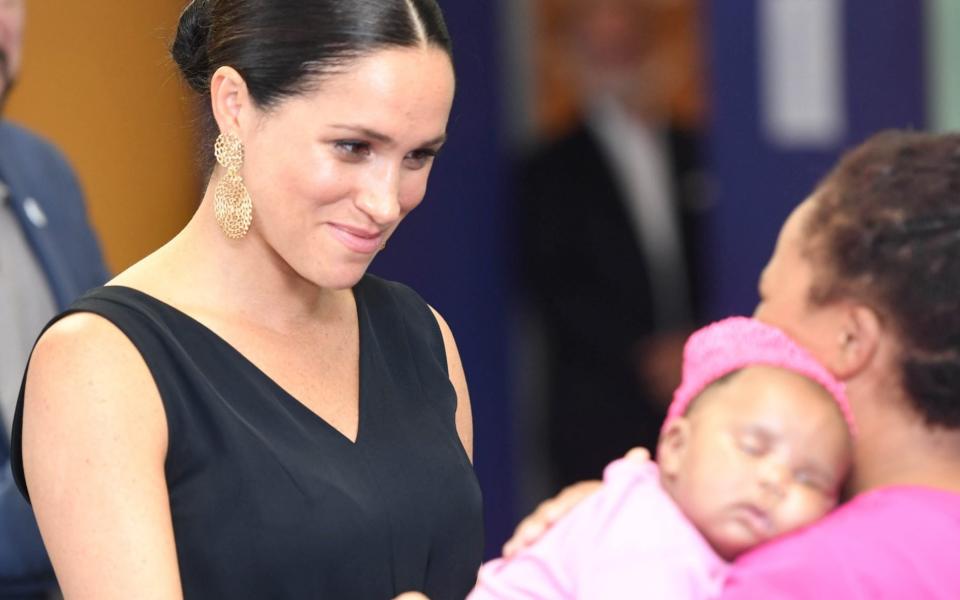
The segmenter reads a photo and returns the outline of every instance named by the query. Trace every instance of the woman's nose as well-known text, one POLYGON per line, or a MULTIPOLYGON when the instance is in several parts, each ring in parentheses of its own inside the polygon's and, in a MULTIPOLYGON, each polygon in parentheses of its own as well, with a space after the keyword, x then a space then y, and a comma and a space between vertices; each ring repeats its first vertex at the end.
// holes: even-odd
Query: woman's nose
POLYGON ((357 193, 356 202, 357 207, 371 218, 377 224, 383 226, 389 226, 398 220, 400 213, 399 190, 398 174, 392 169, 379 169, 368 178, 360 187, 357 193))

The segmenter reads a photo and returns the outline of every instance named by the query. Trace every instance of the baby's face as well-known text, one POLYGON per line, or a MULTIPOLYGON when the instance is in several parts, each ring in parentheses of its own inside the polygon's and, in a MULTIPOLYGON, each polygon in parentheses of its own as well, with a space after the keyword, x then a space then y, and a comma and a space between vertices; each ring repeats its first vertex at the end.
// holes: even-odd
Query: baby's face
POLYGON ((721 556, 729 560, 768 539, 816 521, 836 505, 838 492, 851 463, 852 445, 844 420, 834 399, 818 384, 788 370, 754 365, 734 375, 730 380, 708 388, 699 397, 689 414, 671 424, 661 438, 658 457, 665 489, 721 556))

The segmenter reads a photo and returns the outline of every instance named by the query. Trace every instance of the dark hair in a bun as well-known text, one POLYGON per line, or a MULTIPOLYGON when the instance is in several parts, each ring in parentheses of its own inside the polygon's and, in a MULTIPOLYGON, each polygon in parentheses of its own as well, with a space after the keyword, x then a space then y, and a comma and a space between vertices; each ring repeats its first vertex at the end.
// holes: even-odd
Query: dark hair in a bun
POLYGON ((171 55, 179 68, 186 83, 195 91, 202 94, 207 90, 211 73, 207 52, 207 43, 210 26, 209 0, 193 0, 182 12, 179 21, 175 38, 171 48, 171 55))
POLYGON ((241 75, 254 102, 261 108, 269 108, 283 99, 309 91, 322 77, 334 73, 348 61, 387 47, 414 47, 425 44, 439 48, 451 55, 451 41, 440 9, 435 0, 193 0, 182 12, 171 50, 172 56, 189 86, 200 94, 205 103, 202 142, 207 147, 216 131, 207 97, 212 74, 221 66, 231 66, 241 75))

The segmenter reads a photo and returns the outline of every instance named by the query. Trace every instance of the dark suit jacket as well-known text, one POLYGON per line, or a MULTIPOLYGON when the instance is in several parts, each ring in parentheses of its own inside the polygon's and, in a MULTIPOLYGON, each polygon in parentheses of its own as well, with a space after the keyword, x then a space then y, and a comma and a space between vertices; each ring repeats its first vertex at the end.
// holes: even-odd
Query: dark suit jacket
MULTIPOLYGON (((9 188, 11 204, 27 239, 45 273, 56 303, 61 310, 84 291, 105 282, 108 276, 97 241, 87 218, 83 196, 74 173, 62 155, 53 146, 22 128, 7 122, 0 122, 0 178, 9 188)), ((5 432, 0 431, 0 570, 0 598, 33 598, 54 586, 54 577, 29 506, 20 495, 13 482, 8 453, 9 445, 5 432)))
MULTIPOLYGON (((523 259, 523 284, 544 329, 548 351, 546 391, 550 409, 549 428, 553 457, 561 484, 600 476, 602 467, 630 447, 641 444, 653 448, 663 415, 649 400, 649 394, 637 377, 636 343, 656 332, 648 270, 626 206, 625 195, 594 134, 584 125, 542 148, 522 165, 519 177, 523 214, 520 231, 523 259)), ((696 291, 698 216, 699 159, 695 138, 673 130, 669 133, 675 192, 675 207, 680 218, 691 290, 696 291)), ((695 314, 700 295, 694 292, 691 300, 695 314)))

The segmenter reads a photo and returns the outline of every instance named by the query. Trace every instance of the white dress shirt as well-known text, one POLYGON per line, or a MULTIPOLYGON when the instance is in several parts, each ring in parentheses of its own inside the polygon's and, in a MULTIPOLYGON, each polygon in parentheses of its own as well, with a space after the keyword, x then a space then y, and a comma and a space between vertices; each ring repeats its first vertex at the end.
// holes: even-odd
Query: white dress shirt
POLYGON ((587 124, 597 136, 627 202, 626 208, 642 255, 646 261, 651 283, 655 322, 660 328, 667 329, 682 326, 690 320, 690 304, 685 263, 669 148, 665 135, 660 128, 646 124, 631 116, 612 98, 603 98, 592 104, 587 114, 587 124))
POLYGON ((5 185, 0 182, 0 413, 7 441, 11 431, 15 407, 26 364, 36 339, 43 327, 56 314, 56 304, 42 269, 28 243, 10 204, 9 192, 5 185))

